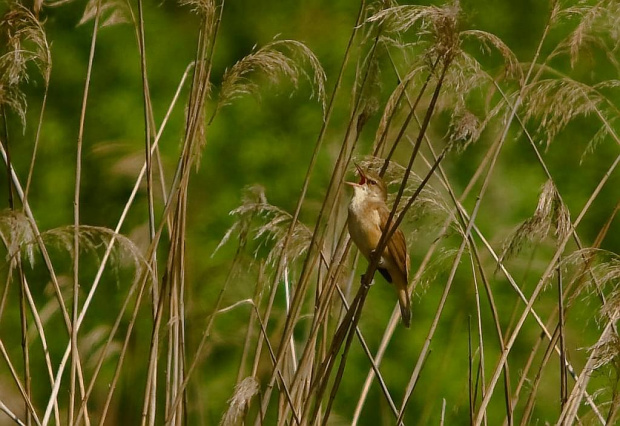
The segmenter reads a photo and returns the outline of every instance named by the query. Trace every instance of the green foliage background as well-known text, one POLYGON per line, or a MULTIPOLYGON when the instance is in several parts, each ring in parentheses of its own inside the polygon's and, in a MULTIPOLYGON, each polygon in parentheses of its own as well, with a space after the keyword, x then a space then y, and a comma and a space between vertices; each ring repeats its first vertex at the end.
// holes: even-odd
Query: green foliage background
MULTIPOLYGON (((296 90, 287 82, 275 86, 261 79, 260 99, 246 96, 221 109, 208 129, 200 164, 190 180, 186 238, 187 348, 195 348, 226 277, 236 249, 234 238, 214 254, 216 247, 236 218, 228 213, 238 206, 246 185, 263 184, 270 203, 293 212, 322 121, 322 110, 306 81, 296 90)), ((139 54, 132 25, 120 24, 99 30, 85 124, 81 209, 81 223, 114 228, 127 199, 144 156, 144 113, 139 54)), ((51 81, 29 201, 41 231, 72 224, 76 140, 93 23, 78 24, 85 8, 85 1, 75 1, 56 7, 44 7, 42 14, 52 54, 51 81)), ((293 2, 236 0, 225 3, 213 66, 213 95, 206 108, 210 116, 223 73, 239 59, 276 38, 301 40, 318 56, 327 76, 327 93, 331 93, 360 4, 350 1, 304 0, 293 2)), ((475 297, 469 265, 463 262, 432 345, 432 350, 408 409, 407 424, 439 424, 444 400, 446 424, 468 424, 468 328, 475 320, 475 297)), ((534 211, 545 176, 521 130, 513 125, 482 210, 476 223, 499 252, 506 237, 534 211)), ((166 1, 145 3, 144 18, 149 82, 156 121, 159 125, 187 66, 194 60, 199 21, 189 7, 166 1)), ((245 304, 218 316, 202 360, 188 388, 188 424, 218 424, 233 392, 250 310, 245 304)), ((608 138, 584 154, 599 125, 592 117, 580 117, 568 125, 548 147, 536 130, 537 122, 529 125, 573 220, 618 152, 618 145, 608 138)), ((496 34, 525 64, 532 58, 551 11, 546 1, 461 1, 466 26, 496 34)), ((399 328, 381 369, 395 400, 400 401, 443 289, 450 262, 436 264, 436 278, 414 292, 412 330, 399 328)), ((349 65, 311 182, 301 221, 313 227, 349 117, 355 67, 349 65)), ((147 315, 137 324, 108 424, 139 424, 151 325, 147 315)), ((13 165, 19 177, 26 181, 43 97, 43 82, 32 68, 30 81, 24 87, 28 101, 27 125, 23 131, 18 118, 9 112, 7 125, 13 165)), ((108 270, 84 326, 87 331, 112 322, 134 270, 123 264, 118 269, 108 270)), ((593 302, 570 311, 566 332, 571 361, 580 368, 599 333, 597 307, 593 302)), ((333 424, 347 424, 370 365, 355 341, 334 411, 333 424)), ((364 309, 360 325, 372 349, 377 347, 394 302, 393 291, 378 278, 364 309)), ((443 164, 460 194, 498 133, 489 130, 463 153, 451 152, 443 164)), ((590 247, 618 201, 620 176, 616 171, 577 230, 585 245, 590 247)), ((552 64, 558 70, 588 84, 619 77, 602 52, 594 47, 574 67, 564 58, 552 64)), ((185 123, 186 85, 160 142, 166 181, 170 182, 180 150, 185 123)), ((223 307, 253 297, 258 257, 264 256, 266 249, 253 240, 244 254, 247 273, 237 275, 224 295, 223 307)), ((553 253, 552 241, 527 249, 508 263, 524 273, 521 283, 525 294, 537 283, 540 273, 553 253)), ((558 416, 558 359, 556 369, 545 372, 533 420, 541 423, 558 416)), ((20 352, 17 289, 11 289, 0 327, 0 337, 16 361, 20 352)), ((143 249, 147 243, 147 201, 143 187, 122 231, 143 249)), ((433 220, 407 224, 413 271, 435 237, 433 220)), ((502 326, 507 330, 514 320, 514 298, 506 280, 498 273, 492 278, 502 326)), ((393 419, 375 383, 361 424, 393 424, 393 419)), ((37 304, 43 306, 52 299, 44 266, 39 258, 27 272, 37 304)), ((539 333, 532 322, 518 340, 509 357, 519 366, 526 360, 539 333)), ((5 364, 0 364, 0 399, 19 413, 19 405, 5 364)), ((68 338, 60 323, 48 335, 54 361, 60 358, 68 338)), ((364 129, 355 155, 368 156, 379 117, 375 116, 364 129)), ((450 117, 444 112, 435 117, 428 136, 439 143, 445 139, 450 117)), ((620 247, 620 234, 616 218, 600 248, 617 253, 620 247)), ((71 260, 64 250, 54 250, 59 274, 71 281, 71 260)), ((82 286, 90 282, 98 262, 95 255, 83 254, 82 286)), ((382 75, 383 102, 397 83, 387 66, 382 75)), ((548 46, 555 46, 572 28, 570 20, 550 34, 548 46)), ((541 295, 540 306, 552 308, 558 299, 551 289, 541 295)), ((500 419, 504 411, 499 394, 488 417, 500 419)), ((500 60, 492 55, 481 58, 490 69, 499 70, 500 60)), ((44 407, 49 389, 39 385, 35 399, 44 407)), ((277 294, 275 311, 285 311, 284 293, 277 294)), ((491 332, 486 349, 497 356, 497 344, 491 332)), ((409 155, 403 147, 394 160, 404 165, 409 155)), ((594 379, 606 384, 612 374, 604 371, 594 379)), ((112 378, 113 365, 105 367, 102 375, 112 378)), ((35 369, 34 378, 45 374, 41 363, 35 369)), ((420 161, 414 168, 421 174, 427 169, 420 161)), ((475 200, 472 196, 464 204, 470 212, 475 200)), ((2 168, 0 182, 7 182, 6 168, 2 168)), ((93 399, 105 399, 105 387, 93 399)), ((483 306, 483 314, 490 322, 490 310, 483 306)), ((9 208, 5 194, 0 207, 9 208)), ((266 359, 262 374, 266 374, 270 364, 266 359)), ((610 98, 618 105, 617 90, 610 98)), ((268 331, 278 334, 275 322, 268 331)), ((520 371, 512 370, 515 384, 520 371)), ((360 275, 367 263, 360 261, 360 275)))

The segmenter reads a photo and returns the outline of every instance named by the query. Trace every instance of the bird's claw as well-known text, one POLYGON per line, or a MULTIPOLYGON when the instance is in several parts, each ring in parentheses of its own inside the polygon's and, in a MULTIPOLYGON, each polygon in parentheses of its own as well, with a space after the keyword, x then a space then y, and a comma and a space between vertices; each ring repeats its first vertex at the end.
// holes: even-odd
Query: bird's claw
POLYGON ((384 264, 384 258, 378 254, 376 250, 371 250, 369 254, 369 262, 373 262, 376 261, 377 268, 378 267, 382 267, 384 264))
MULTIPOLYGON (((366 278, 366 274, 362 274, 361 279, 361 283, 363 286, 367 282, 366 278)), ((374 285, 374 279, 371 279, 370 282, 368 282, 367 286, 371 286, 374 285)))
POLYGON ((373 261, 375 259, 376 255, 377 255, 376 250, 375 251, 374 249, 370 251, 369 255, 370 261, 373 261))

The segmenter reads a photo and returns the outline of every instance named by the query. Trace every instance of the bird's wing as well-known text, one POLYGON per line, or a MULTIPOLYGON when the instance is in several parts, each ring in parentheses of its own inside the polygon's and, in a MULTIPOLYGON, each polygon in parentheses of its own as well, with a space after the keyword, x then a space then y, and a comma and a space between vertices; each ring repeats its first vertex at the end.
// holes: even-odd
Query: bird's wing
MULTIPOLYGON (((387 244, 387 251, 399 268, 405 275, 405 280, 408 280, 409 268, 409 259, 406 242, 403 232, 399 228, 393 234, 387 244)), ((383 208, 379 209, 381 227, 383 232, 390 212, 386 206, 383 208)), ((393 219, 392 223, 394 223, 393 219)))

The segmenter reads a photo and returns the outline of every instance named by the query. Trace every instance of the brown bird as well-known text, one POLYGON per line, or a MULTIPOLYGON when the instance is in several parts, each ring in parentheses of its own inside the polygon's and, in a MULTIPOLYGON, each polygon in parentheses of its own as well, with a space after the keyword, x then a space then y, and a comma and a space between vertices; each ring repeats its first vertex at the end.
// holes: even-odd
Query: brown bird
MULTIPOLYGON (((390 211, 386 204, 387 196, 387 187, 384 181, 375 173, 362 170, 356 163, 355 165, 360 176, 360 183, 345 182, 354 187, 354 194, 348 208, 348 228, 350 236, 362 254, 370 261, 375 252, 382 234, 386 226, 390 211)), ((395 286, 397 292, 403 324, 410 328, 411 314, 410 302, 407 291, 410 260, 403 231, 397 229, 388 242, 379 260, 377 269, 387 281, 395 286)))

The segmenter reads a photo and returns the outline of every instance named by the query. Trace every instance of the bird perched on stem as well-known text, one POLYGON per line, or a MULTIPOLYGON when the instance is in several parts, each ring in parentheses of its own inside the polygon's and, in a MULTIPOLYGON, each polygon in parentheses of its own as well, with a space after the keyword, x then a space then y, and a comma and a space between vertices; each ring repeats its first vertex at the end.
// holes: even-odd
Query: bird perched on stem
MULTIPOLYGON (((390 211, 386 203, 387 197, 387 186, 380 176, 370 171, 365 171, 355 164, 360 177, 359 183, 345 182, 354 188, 354 193, 348 208, 348 228, 350 236, 360 251, 370 263, 375 255, 382 234, 385 230, 390 211)), ((386 280, 394 285, 398 295, 402 321, 406 327, 410 327, 411 315, 410 301, 407 290, 410 260, 403 231, 397 229, 387 243, 378 261, 377 269, 386 280)))

